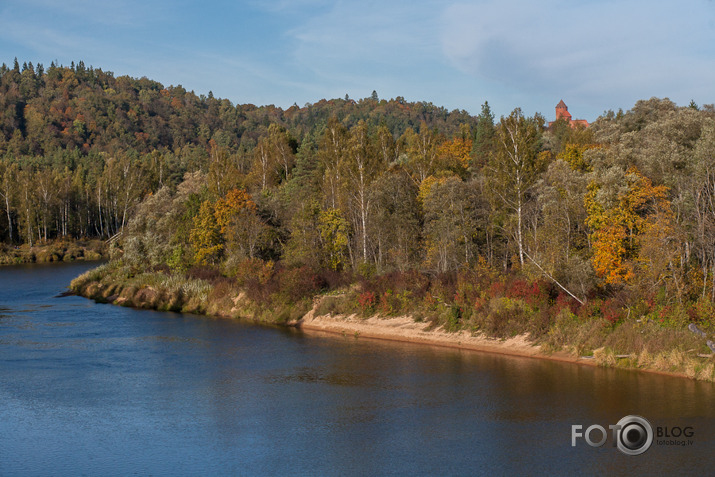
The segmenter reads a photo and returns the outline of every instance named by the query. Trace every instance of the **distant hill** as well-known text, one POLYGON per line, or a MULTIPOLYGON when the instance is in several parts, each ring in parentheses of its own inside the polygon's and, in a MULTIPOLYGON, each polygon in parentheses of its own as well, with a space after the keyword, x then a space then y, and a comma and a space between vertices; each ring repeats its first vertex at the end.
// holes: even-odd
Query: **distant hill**
POLYGON ((40 64, 25 63, 20 66, 16 59, 12 67, 3 64, 0 73, 0 154, 25 155, 46 155, 59 150, 78 150, 82 153, 132 150, 142 153, 157 149, 177 150, 188 145, 208 147, 210 140, 232 152, 251 149, 273 122, 283 126, 300 142, 307 136, 317 137, 330 117, 334 116, 349 129, 363 119, 371 129, 383 124, 398 138, 408 128, 419 129, 422 123, 450 137, 460 130, 460 124, 468 124, 475 131, 476 118, 463 111, 450 111, 427 102, 407 102, 401 97, 388 100, 377 99, 377 95, 360 100, 334 99, 283 109, 275 106, 235 105, 228 100, 188 92, 181 86, 165 86, 148 78, 117 77, 111 72, 87 66, 81 61, 68 67, 52 64, 47 68, 40 64))

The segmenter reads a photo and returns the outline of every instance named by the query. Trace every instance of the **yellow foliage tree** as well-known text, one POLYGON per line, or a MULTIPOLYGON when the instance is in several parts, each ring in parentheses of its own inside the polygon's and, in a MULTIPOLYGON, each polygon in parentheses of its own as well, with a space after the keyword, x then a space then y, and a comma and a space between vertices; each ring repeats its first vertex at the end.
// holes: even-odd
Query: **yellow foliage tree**
POLYGON ((325 250, 329 267, 334 270, 340 270, 344 268, 347 263, 347 251, 349 240, 349 225, 338 209, 329 209, 319 213, 319 227, 323 248, 325 250))
POLYGON ((220 227, 217 222, 214 213, 214 208, 210 201, 204 201, 200 207, 199 213, 193 218, 193 226, 190 232, 190 242, 194 251, 194 259, 195 263, 204 265, 216 263, 220 256, 223 250, 223 246, 220 227))
POLYGON ((582 145, 584 144, 567 143, 562 150, 556 157, 557 159, 561 159, 568 163, 574 170, 578 170, 584 172, 591 172, 591 166, 584 156, 585 152, 590 149, 594 149, 600 146, 591 144, 582 145))
POLYGON ((668 248, 669 233, 673 228, 674 216, 667 197, 668 188, 664 186, 654 186, 650 180, 633 167, 627 171, 625 178, 628 185, 609 206, 603 204, 598 195, 600 187, 597 183, 590 184, 585 199, 585 203, 588 214, 586 225, 590 228, 593 251, 592 263, 597 274, 605 279, 607 284, 624 284, 629 282, 635 277, 635 267, 640 265, 652 271, 657 268, 662 275, 664 271, 663 262, 672 262, 672 247, 668 248))
POLYGON ((252 201, 251 197, 245 190, 239 189, 232 189, 222 198, 216 201, 214 205, 214 216, 222 234, 225 236, 231 223, 233 217, 246 210, 253 212, 257 209, 256 204, 252 201))
POLYGON ((471 152, 473 144, 472 140, 461 136, 458 136, 450 141, 445 141, 438 147, 437 154, 440 169, 450 170, 460 175, 466 174, 469 169, 471 161, 471 152))

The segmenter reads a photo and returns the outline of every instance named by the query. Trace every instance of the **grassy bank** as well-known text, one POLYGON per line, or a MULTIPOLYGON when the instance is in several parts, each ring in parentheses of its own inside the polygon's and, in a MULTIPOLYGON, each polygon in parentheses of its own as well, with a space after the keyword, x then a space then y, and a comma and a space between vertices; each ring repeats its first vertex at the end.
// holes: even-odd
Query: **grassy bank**
POLYGON ((279 324, 298 319, 310 310, 313 304, 312 295, 300 296, 282 293, 269 295, 258 287, 241 285, 234 279, 229 279, 208 268, 194 268, 185 273, 172 271, 165 267, 159 267, 149 270, 140 270, 134 267, 123 266, 114 261, 86 272, 71 282, 71 289, 79 295, 101 302, 138 308, 201 314, 279 324))
POLYGON ((613 298, 591 298, 583 305, 555 290, 548 282, 469 275, 430 277, 414 272, 368 277, 350 277, 320 273, 307 269, 274 269, 271 265, 255 263, 240 276, 226 277, 212 268, 194 268, 186 272, 172 271, 167 267, 142 270, 114 261, 87 272, 73 281, 71 287, 78 294, 99 301, 140 308, 189 312, 275 324, 299 323, 305 315, 354 319, 408 317, 426 332, 453 333, 456 345, 465 335, 486 337, 505 344, 513 337, 525 336, 543 357, 555 354, 586 358, 599 365, 674 373, 698 380, 715 381, 715 360, 705 338, 688 331, 687 324, 694 323, 711 337, 714 330, 709 307, 703 302, 687 306, 648 304, 622 306, 613 298))
POLYGON ((107 257, 107 252, 108 248, 104 242, 100 240, 88 240, 60 241, 58 240, 31 246, 24 244, 20 246, 15 246, 4 244, 0 244, 0 265, 4 265, 28 263, 33 263, 66 262, 80 260, 99 260, 107 257))

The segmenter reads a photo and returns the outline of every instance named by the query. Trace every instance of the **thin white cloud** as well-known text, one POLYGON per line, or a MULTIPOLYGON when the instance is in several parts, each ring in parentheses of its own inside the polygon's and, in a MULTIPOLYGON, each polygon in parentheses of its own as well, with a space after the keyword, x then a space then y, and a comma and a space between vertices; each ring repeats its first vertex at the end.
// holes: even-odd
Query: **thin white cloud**
POLYGON ((0 0, 0 49, 6 57, 37 62, 83 60, 86 64, 121 74, 149 77, 166 84, 180 84, 204 94, 210 90, 233 101, 286 106, 349 94, 356 98, 368 96, 374 88, 382 98, 399 96, 478 113, 480 105, 487 99, 497 114, 506 114, 517 105, 529 114, 538 111, 549 114, 562 97, 577 116, 593 119, 605 109, 629 108, 637 99, 666 95, 682 105, 692 99, 699 103, 715 103, 710 82, 715 73, 714 3, 703 0, 669 2, 638 0, 541 0, 486 0, 454 2, 431 0, 358 1, 354 0, 207 0, 203 5, 187 0, 117 0, 113 2, 90 0, 0 0))
POLYGON ((89 54, 92 50, 96 50, 96 44, 89 36, 63 31, 44 25, 37 25, 30 23, 0 19, 0 37, 8 41, 31 49, 45 57, 54 58, 63 57, 69 50, 81 58, 89 54))
POLYGON ((715 66, 712 48, 715 43, 712 3, 703 1, 667 2, 632 0, 597 2, 567 2, 556 0, 537 2, 522 0, 487 0, 482 2, 454 4, 445 10, 442 43, 444 53, 454 66, 474 77, 502 83, 522 93, 545 93, 581 96, 603 103, 610 99, 629 101, 653 95, 681 95, 704 96, 711 93, 711 79, 715 66))
POLYGON ((417 68, 420 57, 433 57, 438 48, 438 31, 436 19, 431 11, 435 7, 417 8, 407 2, 384 3, 372 1, 368 2, 337 2, 330 10, 319 14, 288 32, 289 36, 295 40, 294 56, 296 63, 314 67, 323 74, 340 76, 341 72, 358 72, 363 68, 375 75, 377 65, 393 70, 407 66, 417 68))

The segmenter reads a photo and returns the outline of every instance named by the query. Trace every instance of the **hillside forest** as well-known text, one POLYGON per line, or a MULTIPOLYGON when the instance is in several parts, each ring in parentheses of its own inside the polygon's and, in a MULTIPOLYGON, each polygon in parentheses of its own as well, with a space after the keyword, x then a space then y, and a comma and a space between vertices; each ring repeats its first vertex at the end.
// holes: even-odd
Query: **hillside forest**
POLYGON ((149 270, 165 274, 182 274, 246 289, 257 299, 295 301, 351 285, 352 306, 364 312, 400 313, 410 308, 445 309, 444 319, 456 327, 468 324, 497 296, 508 312, 480 325, 497 335, 509 332, 515 307, 540 318, 529 325, 532 333, 546 332, 560 310, 567 310, 573 319, 597 318, 608 325, 644 318, 663 326, 693 323, 710 329, 715 300, 715 109, 711 106, 679 106, 667 99, 641 100, 628 111, 607 111, 584 130, 558 120, 549 128, 543 115, 526 116, 519 108, 497 119, 485 101, 478 116, 399 98, 332 99, 290 108, 241 104, 149 80, 119 76, 78 63, 71 66, 20 64, 0 67, 0 239, 5 249, 86 238, 111 239, 113 260, 134 274, 149 270))

